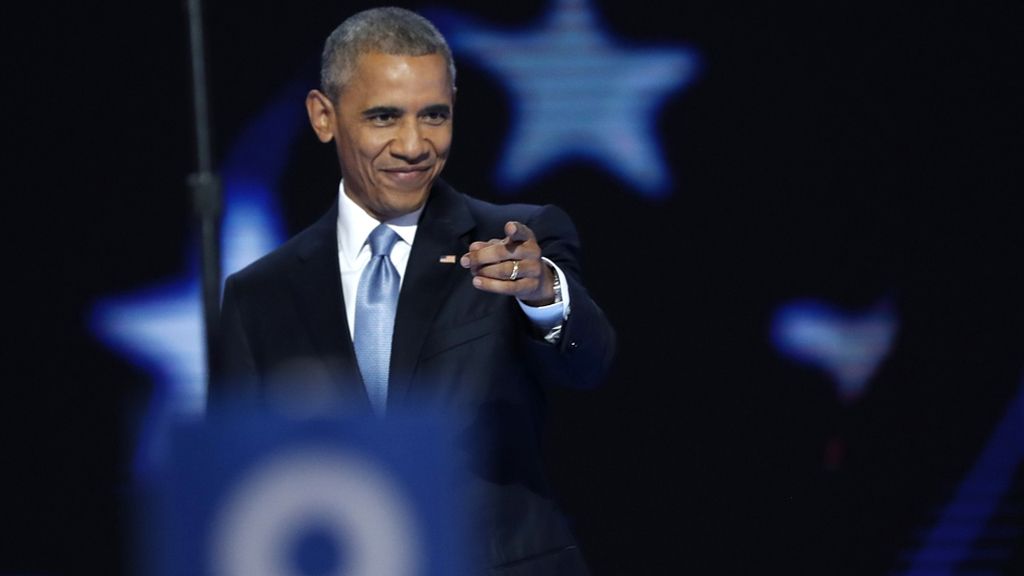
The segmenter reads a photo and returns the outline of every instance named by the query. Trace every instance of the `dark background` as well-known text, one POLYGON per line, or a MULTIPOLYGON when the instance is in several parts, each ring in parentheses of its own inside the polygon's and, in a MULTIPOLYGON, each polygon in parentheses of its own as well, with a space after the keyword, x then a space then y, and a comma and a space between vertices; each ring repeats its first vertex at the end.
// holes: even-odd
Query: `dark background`
MULTIPOLYGON (((619 331, 621 350, 607 387, 595 392, 554 392, 549 466, 597 576, 609 574, 694 573, 889 574, 946 503, 1022 384, 1024 369, 1024 211, 1022 179, 1024 5, 1019 2, 820 3, 592 1, 614 40, 632 45, 686 45, 702 57, 702 72, 687 89, 673 93, 659 112, 658 130, 675 183, 669 198, 648 200, 603 168, 575 162, 531 182, 512 197, 496 194, 491 177, 508 125, 508 101, 497 79, 461 59, 455 143, 444 177, 462 191, 495 200, 555 202, 573 214, 583 239, 590 288, 619 331), (793 298, 814 297, 856 312, 887 295, 901 322, 893 349, 858 402, 842 404, 824 374, 780 357, 768 337, 773 310, 793 298), (845 448, 838 466, 824 466, 826 448, 845 448)), ((195 168, 185 11, 180 2, 42 3, 2 8, 8 57, 5 166, 6 312, 2 405, 0 574, 130 574, 130 462, 142 410, 154 389, 149 374, 94 339, 86 319, 94 301, 178 278, 195 254, 196 230, 184 177, 195 168)), ((369 3, 224 1, 206 7, 215 153, 222 154, 284 84, 306 72, 312 85, 321 41, 344 17, 369 3)), ((289 233, 299 230, 331 203, 338 179, 333 153, 310 135, 296 145, 279 189, 289 233)), ((549 5, 529 0, 489 8, 467 1, 401 4, 413 8, 448 7, 502 27, 533 27, 549 5)), ((1021 540, 1023 468, 1016 462, 1014 490, 1003 501, 999 521, 1021 540)), ((1020 548, 990 568, 1007 575, 1024 567, 1020 548)))

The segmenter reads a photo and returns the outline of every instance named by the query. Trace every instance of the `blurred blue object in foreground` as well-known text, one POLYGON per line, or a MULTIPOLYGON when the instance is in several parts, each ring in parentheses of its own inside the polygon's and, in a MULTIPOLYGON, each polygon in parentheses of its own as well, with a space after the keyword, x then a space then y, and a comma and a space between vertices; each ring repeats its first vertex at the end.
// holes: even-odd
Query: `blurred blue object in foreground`
POLYGON ((142 507, 147 537, 138 550, 143 574, 167 576, 189 575, 246 576, 302 576, 343 574, 347 576, 455 576, 467 574, 471 564, 463 504, 451 435, 440 420, 424 417, 378 419, 291 419, 238 411, 202 421, 180 422, 171 429, 169 457, 155 480, 145 488, 146 501, 142 507))

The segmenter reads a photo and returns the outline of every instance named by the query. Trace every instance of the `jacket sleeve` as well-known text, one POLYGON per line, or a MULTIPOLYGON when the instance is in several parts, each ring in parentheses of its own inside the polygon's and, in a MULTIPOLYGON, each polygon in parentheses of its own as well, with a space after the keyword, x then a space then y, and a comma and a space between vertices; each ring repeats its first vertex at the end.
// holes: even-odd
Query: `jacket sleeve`
POLYGON ((545 381, 577 388, 593 388, 601 384, 611 368, 616 352, 616 332, 602 309, 591 297, 585 286, 581 266, 581 245, 576 228, 566 212, 552 204, 540 208, 526 223, 533 230, 542 249, 542 254, 557 264, 565 273, 570 295, 570 308, 568 317, 563 325, 560 340, 554 345, 533 337, 528 345, 535 369, 541 372, 545 381))

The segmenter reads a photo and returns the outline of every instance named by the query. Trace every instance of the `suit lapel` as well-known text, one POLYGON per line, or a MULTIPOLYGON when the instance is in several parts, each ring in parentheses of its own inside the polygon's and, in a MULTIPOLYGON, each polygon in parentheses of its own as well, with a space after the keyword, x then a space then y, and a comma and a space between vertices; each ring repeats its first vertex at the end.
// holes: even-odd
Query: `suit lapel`
POLYGON ((310 229, 309 234, 300 238, 297 250, 297 261, 288 280, 294 294, 297 308, 310 336, 316 356, 325 363, 332 381, 336 383, 343 402, 354 408, 369 410, 370 405, 358 367, 347 321, 337 253, 337 204, 310 229))
POLYGON ((391 359, 388 401, 390 405, 402 401, 409 389, 419 355, 437 312, 457 281, 466 277, 457 259, 468 250, 469 238, 468 234, 474 226, 474 222, 461 196, 443 182, 437 181, 418 225, 415 239, 405 273, 397 309, 391 359), (441 256, 455 255, 455 264, 440 261, 441 256))

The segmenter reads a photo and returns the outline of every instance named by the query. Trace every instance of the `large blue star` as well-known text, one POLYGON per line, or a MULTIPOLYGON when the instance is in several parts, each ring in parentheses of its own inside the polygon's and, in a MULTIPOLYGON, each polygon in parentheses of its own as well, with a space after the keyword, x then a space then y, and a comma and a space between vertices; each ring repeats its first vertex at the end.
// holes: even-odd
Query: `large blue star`
POLYGON ((646 196, 656 197, 668 195, 672 183, 657 141, 656 123, 659 106, 673 91, 682 88, 695 77, 698 59, 692 51, 678 47, 623 50, 612 43, 586 0, 558 0, 537 29, 505 33, 486 29, 458 15, 440 11, 432 16, 449 39, 454 51, 466 54, 502 80, 509 92, 513 118, 511 132, 497 172, 499 184, 512 189, 565 161, 582 158, 612 170, 646 196))
MULTIPOLYGON (((165 447, 164 438, 172 419, 200 416, 205 408, 207 374, 200 286, 197 276, 198 267, 194 257, 183 277, 132 294, 112 296, 97 302, 92 311, 91 328, 98 338, 150 373, 153 378, 154 390, 142 421, 132 468, 138 476, 148 474, 159 461, 165 447)), ((221 240, 224 275, 234 272, 271 250, 283 240, 282 226, 277 217, 275 185, 288 159, 287 148, 293 141, 287 135, 296 134, 303 125, 304 110, 294 103, 303 101, 304 89, 297 83, 287 88, 250 126, 227 156, 221 173, 224 186, 225 209, 221 240)))

